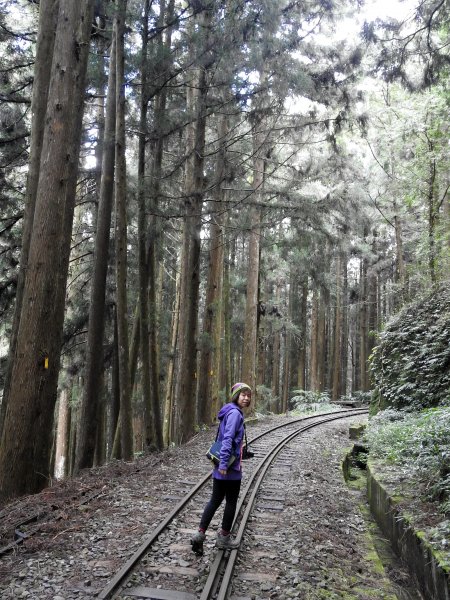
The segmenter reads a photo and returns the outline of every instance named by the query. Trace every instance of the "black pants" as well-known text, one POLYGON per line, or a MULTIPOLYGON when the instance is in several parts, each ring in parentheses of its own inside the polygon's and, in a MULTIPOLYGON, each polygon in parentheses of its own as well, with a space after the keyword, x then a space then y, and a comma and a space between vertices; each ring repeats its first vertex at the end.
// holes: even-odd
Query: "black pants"
POLYGON ((222 522, 222 529, 228 532, 231 530, 232 525, 235 514, 241 484, 241 480, 221 480, 213 478, 213 487, 212 496, 205 508, 200 523, 200 528, 206 531, 217 509, 218 509, 224 498, 226 499, 225 507, 222 522))

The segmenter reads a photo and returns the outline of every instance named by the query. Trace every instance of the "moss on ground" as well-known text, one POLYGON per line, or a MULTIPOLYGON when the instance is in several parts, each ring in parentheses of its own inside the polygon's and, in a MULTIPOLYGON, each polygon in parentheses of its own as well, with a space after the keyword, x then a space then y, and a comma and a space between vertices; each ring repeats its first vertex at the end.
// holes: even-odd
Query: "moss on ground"
POLYGON ((361 491, 362 499, 359 508, 367 526, 367 532, 364 540, 366 548, 365 558, 374 573, 379 576, 377 589, 362 587, 360 578, 355 577, 351 585, 351 592, 341 594, 340 599, 353 600, 363 598, 381 598, 385 600, 400 600, 405 597, 412 598, 415 590, 401 589, 398 584, 390 580, 387 573, 398 568, 399 564, 389 544, 380 531, 371 515, 365 492, 367 488, 367 478, 364 470, 353 465, 352 454, 350 449, 342 464, 346 467, 344 471, 347 484, 350 489, 361 491))

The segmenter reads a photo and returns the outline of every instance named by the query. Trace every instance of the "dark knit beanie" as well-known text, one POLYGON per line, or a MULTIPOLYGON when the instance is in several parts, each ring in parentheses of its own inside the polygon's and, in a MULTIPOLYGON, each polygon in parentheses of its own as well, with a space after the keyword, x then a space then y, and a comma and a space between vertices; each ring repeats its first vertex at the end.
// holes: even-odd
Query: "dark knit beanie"
POLYGON ((242 390, 249 390, 251 393, 251 389, 250 386, 244 383, 240 382, 233 384, 231 391, 230 402, 236 402, 242 390))

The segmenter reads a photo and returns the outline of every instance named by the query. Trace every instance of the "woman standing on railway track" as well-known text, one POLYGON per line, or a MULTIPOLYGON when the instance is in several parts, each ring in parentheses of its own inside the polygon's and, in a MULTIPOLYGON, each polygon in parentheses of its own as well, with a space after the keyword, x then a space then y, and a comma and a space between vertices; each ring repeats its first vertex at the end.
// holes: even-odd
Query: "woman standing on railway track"
POLYGON ((225 505, 221 529, 217 532, 216 547, 224 549, 238 548, 238 543, 231 540, 230 532, 235 514, 241 483, 242 475, 241 466, 243 441, 245 432, 244 427, 244 416, 242 410, 250 405, 251 399, 251 389, 246 383, 236 383, 232 386, 230 402, 223 406, 218 413, 219 427, 217 441, 222 442, 220 454, 220 464, 214 468, 212 475, 213 481, 212 495, 206 506, 200 521, 199 530, 191 539, 192 550, 199 555, 203 554, 203 543, 206 537, 206 531, 215 513, 225 497, 225 505), (229 465, 230 459, 234 455, 234 461, 229 465))

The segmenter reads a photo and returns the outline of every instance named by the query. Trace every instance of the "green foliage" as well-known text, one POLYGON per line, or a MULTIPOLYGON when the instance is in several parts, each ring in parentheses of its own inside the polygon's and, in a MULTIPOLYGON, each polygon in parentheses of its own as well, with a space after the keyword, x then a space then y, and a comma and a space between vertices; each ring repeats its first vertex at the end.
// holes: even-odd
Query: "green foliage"
POLYGON ((307 390, 295 390, 291 393, 295 394, 290 401, 290 406, 291 410, 303 412, 306 411, 321 409, 332 402, 328 392, 318 392, 307 390))
POLYGON ((277 403, 278 399, 277 397, 273 395, 272 389, 263 385, 259 385, 257 388, 257 412, 264 414, 270 413, 277 403))
POLYGON ((370 448, 370 454, 387 462, 404 467, 406 472, 425 484, 430 499, 442 501, 443 511, 450 509, 450 429, 448 425, 450 414, 449 406, 424 410, 418 413, 411 413, 389 409, 381 412, 370 420, 365 436, 370 448))
POLYGON ((408 306, 394 319, 390 322, 380 337, 380 343, 374 350, 370 360, 371 372, 381 406, 418 409, 449 405, 450 395, 450 291, 447 287, 433 292, 423 299, 408 306))

